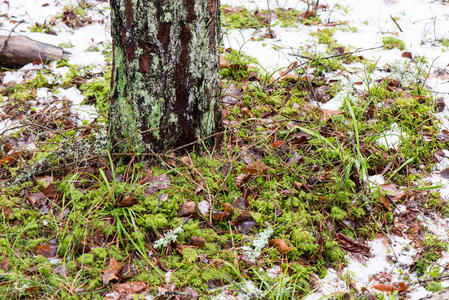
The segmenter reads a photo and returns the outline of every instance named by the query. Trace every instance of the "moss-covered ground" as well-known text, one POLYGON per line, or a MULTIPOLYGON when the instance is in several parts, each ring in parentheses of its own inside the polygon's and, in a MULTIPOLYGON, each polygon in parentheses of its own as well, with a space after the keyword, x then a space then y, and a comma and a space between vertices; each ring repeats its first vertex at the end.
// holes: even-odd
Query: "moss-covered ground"
MULTIPOLYGON (((209 299, 213 296, 222 295, 264 299, 291 299, 303 297, 313 292, 318 279, 325 276, 328 268, 341 269, 345 264, 345 253, 366 254, 363 243, 395 227, 394 208, 412 199, 424 210, 449 214, 447 206, 433 189, 420 181, 430 172, 440 150, 449 148, 448 138, 441 138, 438 119, 433 115, 442 108, 424 85, 428 70, 425 60, 418 60, 391 67, 400 70, 409 80, 398 81, 392 73, 381 80, 371 79, 377 65, 355 54, 327 58, 311 56, 307 64, 293 66, 294 72, 276 79, 256 68, 254 59, 235 50, 221 49, 221 71, 224 129, 221 142, 211 149, 199 142, 192 153, 180 152, 150 156, 148 161, 136 156, 128 163, 99 149, 107 122, 110 70, 94 76, 89 70, 60 61, 71 70, 60 80, 48 80, 49 72, 46 65, 28 82, 1 88, 1 96, 7 97, 10 116, 25 114, 32 125, 22 127, 13 134, 5 134, 1 139, 0 244, 0 298, 73 299, 101 299, 113 291, 143 299, 147 294, 163 299, 209 299), (89 124, 78 124, 71 119, 70 104, 65 102, 51 118, 32 108, 28 101, 36 99, 36 90, 43 87, 55 92, 60 87, 75 87, 82 91, 88 104, 95 104, 101 116, 89 124), (363 93, 340 81, 326 79, 325 74, 345 70, 345 63, 362 62, 366 67, 360 83, 368 87, 363 93), (405 194, 397 197, 369 184, 368 177, 381 173, 392 185, 406 187, 405 194), (389 128, 399 128, 399 141, 393 149, 383 142, 389 128), (319 106, 333 97, 341 97, 343 105, 340 110, 324 110, 319 106), (44 170, 29 178, 20 177, 43 159, 49 161, 44 170), (18 147, 29 143, 32 136, 34 147, 18 147), (93 148, 85 149, 79 144, 89 144, 93 148), (141 283, 132 290, 131 282, 141 283)), ((414 236, 421 246, 422 252, 413 272, 424 278, 436 278, 428 284, 432 291, 442 287, 437 276, 441 273, 431 268, 447 245, 436 238, 431 238, 420 231, 414 236)), ((264 26, 267 12, 253 12, 223 7, 224 25, 233 28, 264 26)), ((298 11, 274 11, 280 26, 289 25, 297 19, 304 21, 298 11)), ((333 42, 331 28, 316 33, 319 42, 328 45, 330 50, 340 47, 333 42)), ((354 288, 346 297, 365 298, 376 296, 354 288)), ((404 47, 401 41, 393 38, 384 40, 385 47, 404 47)))

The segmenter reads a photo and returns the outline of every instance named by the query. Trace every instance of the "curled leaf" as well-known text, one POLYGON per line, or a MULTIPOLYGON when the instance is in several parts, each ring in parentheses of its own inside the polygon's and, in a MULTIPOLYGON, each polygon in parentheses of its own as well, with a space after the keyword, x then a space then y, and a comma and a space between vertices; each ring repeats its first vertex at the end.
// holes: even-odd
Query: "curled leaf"
POLYGON ((292 249, 293 248, 289 247, 285 240, 286 239, 273 239, 269 241, 269 245, 276 248, 281 254, 284 254, 290 252, 292 249))
POLYGON ((113 280, 118 280, 119 278, 118 274, 119 274, 124 266, 124 264, 120 262, 118 262, 113 258, 111 258, 110 261, 109 266, 104 270, 102 275, 101 276, 104 285, 106 285, 113 280))

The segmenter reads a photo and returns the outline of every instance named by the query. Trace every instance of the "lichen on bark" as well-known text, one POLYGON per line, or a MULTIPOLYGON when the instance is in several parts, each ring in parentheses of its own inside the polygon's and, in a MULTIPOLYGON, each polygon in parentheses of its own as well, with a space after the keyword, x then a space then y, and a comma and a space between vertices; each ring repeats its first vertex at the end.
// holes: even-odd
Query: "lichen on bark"
POLYGON ((188 144, 215 133, 220 121, 218 101, 220 95, 218 74, 219 70, 218 49, 220 28, 219 13, 219 0, 111 0, 111 7, 113 50, 114 55, 110 97, 111 101, 108 130, 110 143, 109 147, 113 153, 123 153, 162 152, 188 144))

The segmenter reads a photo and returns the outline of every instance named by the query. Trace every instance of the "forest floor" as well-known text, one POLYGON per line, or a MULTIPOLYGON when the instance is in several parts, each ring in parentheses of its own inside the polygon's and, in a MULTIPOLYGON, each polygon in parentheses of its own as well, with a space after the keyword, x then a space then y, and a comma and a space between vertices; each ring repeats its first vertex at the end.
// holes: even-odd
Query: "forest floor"
POLYGON ((111 74, 111 43, 108 1, 92 0, 0 0, 0 35, 25 35, 35 40, 61 46, 71 53, 65 59, 45 64, 30 64, 20 69, 0 68, 0 298, 115 299, 422 299, 449 288, 449 33, 449 4, 445 1, 395 0, 330 0, 317 3, 288 0, 222 0, 223 47, 219 51, 225 141, 216 149, 203 149, 200 142, 196 153, 167 153, 152 157, 152 162, 136 162, 123 166, 105 152, 109 85, 111 74))

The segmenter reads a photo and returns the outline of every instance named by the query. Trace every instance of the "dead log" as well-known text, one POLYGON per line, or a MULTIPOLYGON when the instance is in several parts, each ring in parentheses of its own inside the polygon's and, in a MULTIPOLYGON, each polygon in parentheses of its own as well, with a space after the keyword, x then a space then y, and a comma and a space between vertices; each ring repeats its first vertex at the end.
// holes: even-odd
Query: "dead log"
POLYGON ((0 36, 0 66, 11 68, 21 67, 29 63, 42 63, 48 61, 57 60, 66 57, 68 53, 63 50, 63 48, 33 40, 25 36, 0 36))

